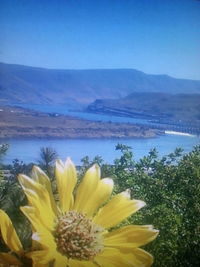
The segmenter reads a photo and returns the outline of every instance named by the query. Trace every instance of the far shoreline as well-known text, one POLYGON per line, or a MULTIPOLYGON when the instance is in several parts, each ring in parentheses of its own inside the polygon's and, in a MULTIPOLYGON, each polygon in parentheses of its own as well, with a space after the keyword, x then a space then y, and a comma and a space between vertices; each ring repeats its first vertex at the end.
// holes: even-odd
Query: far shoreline
POLYGON ((154 129, 145 125, 140 125, 125 123, 116 123, 92 121, 83 119, 80 119, 69 116, 62 115, 58 116, 52 116, 52 114, 29 110, 28 109, 4 106, 0 114, 0 140, 11 139, 31 139, 33 138, 40 139, 44 138, 69 139, 124 139, 141 138, 143 139, 156 137, 164 134, 164 130, 154 129))
POLYGON ((24 141, 37 140, 67 140, 65 141, 70 140, 107 140, 129 140, 142 139, 140 140, 155 139, 160 137, 158 136, 163 136, 166 134, 161 134, 157 135, 148 137, 128 137, 124 136, 122 137, 75 137, 77 138, 61 137, 40 137, 35 136, 33 137, 28 136, 26 137, 23 136, 19 137, 20 136, 14 137, 0 137, 0 142, 6 142, 14 140, 24 141))

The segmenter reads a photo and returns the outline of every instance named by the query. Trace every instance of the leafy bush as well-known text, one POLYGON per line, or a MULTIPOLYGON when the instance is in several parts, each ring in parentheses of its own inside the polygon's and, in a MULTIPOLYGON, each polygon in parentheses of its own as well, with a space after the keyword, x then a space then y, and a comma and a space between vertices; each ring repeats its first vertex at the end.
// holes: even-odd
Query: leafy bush
POLYGON ((181 149, 176 149, 174 153, 160 159, 156 150, 150 151, 149 155, 143 158, 138 163, 134 162, 132 153, 129 147, 118 145, 117 148, 121 150, 122 154, 121 158, 116 160, 110 174, 114 176, 117 186, 118 192, 130 188, 134 198, 144 200, 147 204, 148 208, 143 208, 141 212, 134 214, 128 223, 148 224, 151 223, 155 228, 160 230, 159 237, 153 243, 148 245, 147 248, 155 257, 155 261, 154 266, 199 266, 200 262, 200 219, 200 146, 195 147, 193 151, 183 156, 181 149))

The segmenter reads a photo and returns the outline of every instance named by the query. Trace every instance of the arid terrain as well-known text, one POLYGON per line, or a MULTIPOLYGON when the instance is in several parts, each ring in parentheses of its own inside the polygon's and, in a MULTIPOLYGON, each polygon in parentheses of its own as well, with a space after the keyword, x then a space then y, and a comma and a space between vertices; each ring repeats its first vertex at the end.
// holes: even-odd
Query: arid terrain
POLYGON ((16 107, 2 106, 0 108, 0 138, 45 138, 49 137, 56 138, 144 138, 155 137, 159 134, 162 134, 162 132, 154 129, 152 129, 147 126, 142 126, 127 124, 95 122, 57 114, 53 113, 44 113, 25 109, 16 107))

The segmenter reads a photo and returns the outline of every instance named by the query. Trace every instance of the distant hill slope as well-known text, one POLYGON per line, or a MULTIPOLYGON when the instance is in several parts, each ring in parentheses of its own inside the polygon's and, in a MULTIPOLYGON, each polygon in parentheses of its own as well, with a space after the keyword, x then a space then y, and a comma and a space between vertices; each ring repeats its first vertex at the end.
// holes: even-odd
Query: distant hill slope
POLYGON ((165 122, 170 121, 179 121, 191 123, 192 122, 198 124, 200 127, 200 94, 176 94, 176 95, 161 93, 133 93, 124 98, 113 100, 108 99, 106 100, 97 100, 93 103, 89 105, 87 110, 91 112, 96 112, 126 116, 145 117, 151 119, 160 119, 165 122))
POLYGON ((180 93, 200 93, 200 81, 177 79, 164 75, 149 75, 133 69, 112 69, 80 70, 62 70, 38 68, 19 65, 8 64, 0 63, 0 104, 26 103, 35 104, 68 104, 74 106, 81 104, 86 105, 99 98, 119 98, 135 92, 151 92, 180 93))

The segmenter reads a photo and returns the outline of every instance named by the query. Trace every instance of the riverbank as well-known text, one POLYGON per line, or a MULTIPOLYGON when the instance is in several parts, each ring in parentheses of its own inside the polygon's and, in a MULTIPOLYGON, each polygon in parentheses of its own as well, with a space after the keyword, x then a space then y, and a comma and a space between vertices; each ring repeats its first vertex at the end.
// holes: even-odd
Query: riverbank
POLYGON ((70 138, 68 139, 85 138, 87 139, 92 138, 148 138, 155 137, 159 135, 164 134, 164 131, 153 129, 148 126, 141 125, 135 125, 127 123, 123 123, 101 122, 85 120, 76 118, 69 116, 61 115, 54 113, 45 113, 21 108, 5 106, 0 108, 0 139, 11 138, 70 138))

